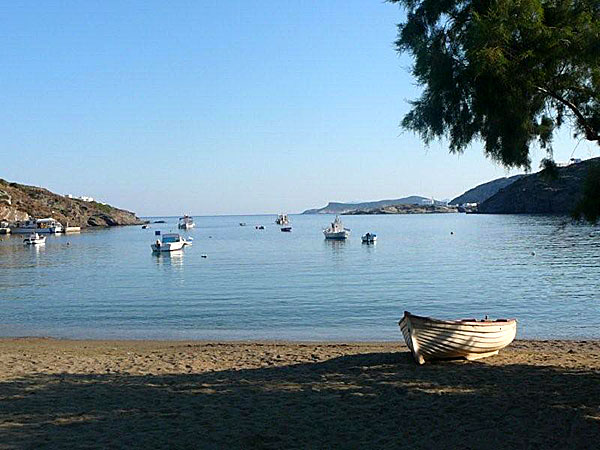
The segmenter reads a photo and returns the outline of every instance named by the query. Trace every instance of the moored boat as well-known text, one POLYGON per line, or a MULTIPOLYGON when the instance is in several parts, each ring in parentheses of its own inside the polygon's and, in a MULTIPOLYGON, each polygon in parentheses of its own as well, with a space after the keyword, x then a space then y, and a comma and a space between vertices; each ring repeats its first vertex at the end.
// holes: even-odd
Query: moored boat
POLYGON ((469 360, 474 360, 498 354, 499 350, 503 349, 513 341, 516 335, 516 319, 482 320, 471 319, 455 320, 441 320, 427 317, 417 316, 405 311, 399 325, 407 345, 417 363, 422 365, 427 360, 461 358, 469 360))
POLYGON ((337 215, 335 219, 327 229, 323 230, 324 235, 326 240, 327 239, 340 240, 344 240, 348 238, 350 234, 350 229, 344 228, 340 218, 337 215))
POLYGON ((158 239, 155 243, 151 244, 152 251, 157 253, 162 252, 170 252, 179 250, 183 249, 187 245, 191 245, 191 243, 186 241, 184 238, 177 233, 171 233, 167 234, 163 234, 162 239, 158 239))
POLYGON ((18 221, 11 228, 11 232, 14 234, 29 234, 33 233, 44 234, 50 234, 63 233, 64 231, 63 225, 55 219, 51 218, 37 219, 31 218, 25 221, 18 221))
POLYGON ((290 232, 292 231, 292 227, 290 226, 283 226, 282 228, 281 226, 281 231, 284 232, 290 232))
POLYGON ((11 233, 11 228, 10 230, 8 222, 0 222, 0 235, 4 234, 6 235, 11 233))
POLYGON ((377 235, 373 233, 367 232, 366 234, 361 237, 362 243, 371 244, 376 243, 377 239, 377 235))
POLYGON ((181 229, 187 230, 195 227, 195 224, 192 217, 187 215, 185 215, 179 219, 178 228, 181 229))
POLYGON ((287 215, 288 214, 279 214, 275 222, 278 225, 289 225, 289 219, 287 215))
POLYGON ((46 237, 42 236, 37 233, 33 233, 23 240, 24 245, 38 245, 45 244, 46 237))

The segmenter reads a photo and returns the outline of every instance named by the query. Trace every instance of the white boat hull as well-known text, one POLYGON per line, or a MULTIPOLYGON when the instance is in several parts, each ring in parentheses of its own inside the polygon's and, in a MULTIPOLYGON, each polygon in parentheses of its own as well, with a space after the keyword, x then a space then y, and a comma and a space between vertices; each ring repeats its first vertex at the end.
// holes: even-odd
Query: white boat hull
POLYGON ((46 237, 40 237, 38 238, 28 238, 23 241, 24 244, 27 245, 40 245, 45 244, 46 237))
POLYGON ((186 230, 191 229, 195 227, 195 224, 181 224, 177 226, 179 227, 177 228, 186 230))
POLYGON ((181 250, 187 244, 184 242, 174 242, 172 243, 163 243, 159 245, 155 243, 151 245, 152 251, 155 252, 169 252, 181 250))
POLYGON ((338 240, 344 240, 348 238, 350 234, 350 232, 345 230, 337 232, 329 232, 325 230, 324 233, 325 239, 338 240))
POLYGON ((44 234, 58 234, 63 232, 63 227, 50 227, 48 228, 11 228, 11 234, 29 234, 33 233, 44 234))
POLYGON ((459 320, 455 321, 440 320, 418 316, 405 312, 403 317, 399 324, 406 343, 417 363, 422 365, 426 360, 435 359, 465 358, 469 361, 494 355, 507 346, 513 341, 516 335, 516 319, 490 321, 459 320))

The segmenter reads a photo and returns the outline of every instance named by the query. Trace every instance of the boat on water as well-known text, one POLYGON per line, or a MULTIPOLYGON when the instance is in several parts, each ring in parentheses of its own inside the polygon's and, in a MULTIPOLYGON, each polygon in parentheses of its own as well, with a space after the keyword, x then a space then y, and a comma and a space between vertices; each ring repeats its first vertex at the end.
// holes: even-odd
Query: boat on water
POLYGON ((240 222, 239 225, 240 226, 244 227, 244 226, 248 225, 244 222, 240 222))
POLYGON ((279 214, 275 222, 278 225, 289 225, 289 219, 287 214, 279 214))
POLYGON ((344 240, 348 238, 351 230, 343 227, 343 225, 339 216, 336 216, 335 220, 331 223, 329 227, 323 231, 325 239, 340 240, 344 240))
POLYGON ((178 228, 181 229, 187 230, 195 227, 195 224, 192 217, 187 215, 182 216, 184 217, 179 218, 178 228))
POLYGON ((46 237, 41 235, 37 233, 33 233, 23 240, 24 245, 38 245, 45 244, 46 237))
POLYGON ((156 253, 165 252, 170 252, 174 251, 181 250, 186 246, 192 244, 185 240, 182 236, 177 233, 170 233, 162 235, 162 239, 158 239, 155 243, 151 244, 152 251, 156 253))
POLYGON ((11 229, 12 234, 30 234, 34 233, 43 234, 56 234, 65 232, 62 224, 53 218, 37 219, 31 218, 25 221, 17 221, 11 229))
POLYGON ((292 231, 292 227, 290 226, 283 226, 282 228, 281 226, 281 231, 284 232, 290 232, 292 231))
POLYGON ((516 319, 501 319, 495 320, 483 319, 441 320, 427 317, 417 316, 405 311, 404 315, 399 324, 407 346, 418 364, 424 364, 426 360, 463 358, 469 360, 474 360, 495 355, 502 349, 509 345, 515 339, 517 324, 516 319))
POLYGON ((0 222, 0 235, 4 235, 3 234, 7 235, 11 233, 11 229, 9 228, 9 224, 6 222, 0 222))
POLYGON ((376 243, 377 239, 377 235, 373 233, 368 232, 361 237, 362 243, 371 244, 372 244, 376 243))
POLYGON ((262 225, 257 225, 256 224, 255 229, 260 230, 265 230, 265 227, 262 225))

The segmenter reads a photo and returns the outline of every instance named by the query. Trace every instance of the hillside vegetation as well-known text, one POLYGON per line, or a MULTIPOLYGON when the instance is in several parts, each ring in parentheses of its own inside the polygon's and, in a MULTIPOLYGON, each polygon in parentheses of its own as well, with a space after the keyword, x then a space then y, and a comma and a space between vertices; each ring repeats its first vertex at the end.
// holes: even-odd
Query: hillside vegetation
POLYGON ((96 202, 89 202, 56 194, 44 188, 13 183, 0 179, 0 220, 11 222, 18 220, 24 220, 30 217, 39 218, 52 217, 58 220, 64 225, 85 227, 104 226, 131 225, 144 223, 134 213, 96 202))

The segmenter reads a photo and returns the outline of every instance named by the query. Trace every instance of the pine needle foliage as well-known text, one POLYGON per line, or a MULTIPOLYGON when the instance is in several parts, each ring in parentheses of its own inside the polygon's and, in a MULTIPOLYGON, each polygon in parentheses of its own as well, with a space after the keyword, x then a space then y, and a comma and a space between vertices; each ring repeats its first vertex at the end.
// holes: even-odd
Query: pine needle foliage
POLYGON ((552 138, 562 125, 570 126, 574 135, 600 144, 600 0, 491 0, 471 1, 449 0, 388 0, 404 7, 407 13, 406 21, 398 26, 397 51, 410 53, 414 60, 412 73, 423 90, 421 97, 411 102, 412 108, 402 121, 403 128, 416 132, 427 144, 435 139, 447 138, 451 152, 462 152, 475 140, 483 141, 486 155, 507 167, 531 169, 530 148, 536 143, 552 155, 552 138))

